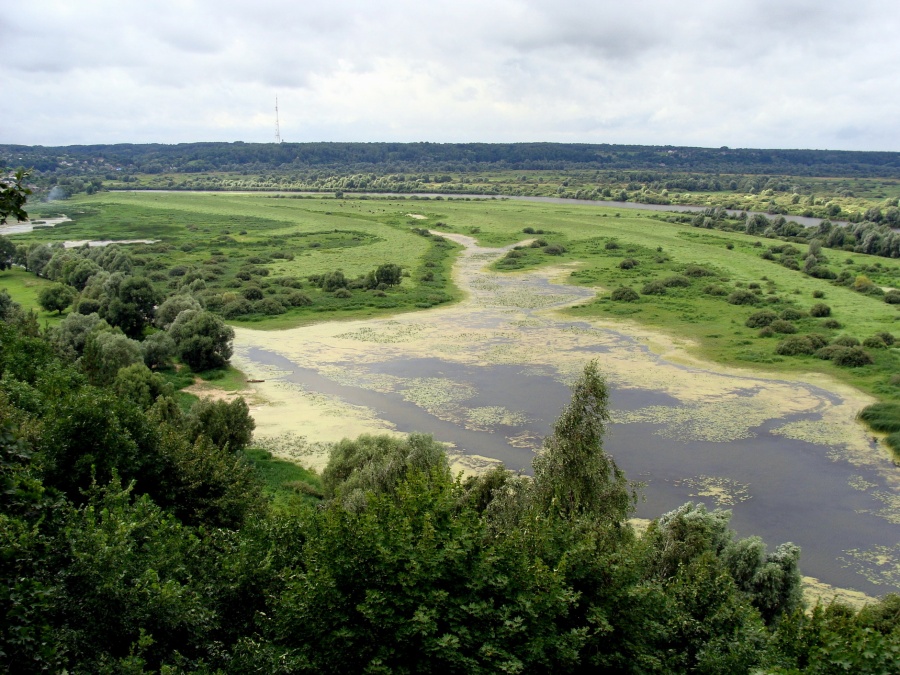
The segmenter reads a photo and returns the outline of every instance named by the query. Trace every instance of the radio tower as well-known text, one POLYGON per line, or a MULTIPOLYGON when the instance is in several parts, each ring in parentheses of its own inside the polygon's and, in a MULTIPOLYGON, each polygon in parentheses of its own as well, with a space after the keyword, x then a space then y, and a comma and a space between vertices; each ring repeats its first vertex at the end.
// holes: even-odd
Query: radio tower
POLYGON ((275 128, 275 142, 278 144, 282 143, 280 132, 280 127, 278 113, 278 100, 276 95, 275 106, 276 119, 275 128))

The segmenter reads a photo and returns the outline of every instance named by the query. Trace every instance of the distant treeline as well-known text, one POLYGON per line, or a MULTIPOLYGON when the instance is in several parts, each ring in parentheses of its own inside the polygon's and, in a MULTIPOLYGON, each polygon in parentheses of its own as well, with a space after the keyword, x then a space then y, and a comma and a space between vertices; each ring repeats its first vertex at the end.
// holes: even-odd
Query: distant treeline
POLYGON ((31 167, 40 172, 53 172, 72 167, 116 170, 139 173, 284 170, 319 168, 334 168, 392 172, 419 170, 460 172, 491 170, 565 170, 570 169, 670 171, 735 174, 781 174, 798 176, 849 177, 900 177, 900 153, 820 150, 745 149, 595 144, 528 143, 281 143, 206 142, 208 143, 85 145, 54 147, 11 145, 0 145, 0 165, 8 167, 31 167))

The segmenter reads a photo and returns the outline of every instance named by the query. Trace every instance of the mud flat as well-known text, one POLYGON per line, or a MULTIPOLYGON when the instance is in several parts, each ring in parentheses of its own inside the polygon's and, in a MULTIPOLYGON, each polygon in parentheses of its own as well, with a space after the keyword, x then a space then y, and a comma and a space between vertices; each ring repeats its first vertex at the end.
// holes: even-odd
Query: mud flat
POLYGON ((697 361, 678 340, 628 323, 579 322, 562 318, 552 310, 591 298, 593 290, 554 283, 568 268, 513 275, 491 274, 484 266, 509 250, 479 248, 470 237, 443 234, 466 246, 455 269, 457 284, 468 293, 461 304, 383 319, 324 323, 278 332, 236 328, 234 364, 254 380, 252 406, 258 436, 283 455, 318 468, 324 464, 326 443, 362 433, 428 432, 449 445, 457 468, 475 472, 499 460, 511 468, 529 473, 533 454, 569 396, 568 387, 591 357, 597 359, 610 384, 613 420, 606 446, 629 476, 646 484, 637 517, 654 517, 689 500, 734 510, 733 526, 741 535, 758 534, 772 545, 791 540, 803 547, 803 571, 827 584, 874 594, 900 590, 900 499, 896 498, 900 474, 887 455, 854 420, 856 412, 872 399, 829 378, 810 376, 803 381, 760 377, 757 373, 697 361))

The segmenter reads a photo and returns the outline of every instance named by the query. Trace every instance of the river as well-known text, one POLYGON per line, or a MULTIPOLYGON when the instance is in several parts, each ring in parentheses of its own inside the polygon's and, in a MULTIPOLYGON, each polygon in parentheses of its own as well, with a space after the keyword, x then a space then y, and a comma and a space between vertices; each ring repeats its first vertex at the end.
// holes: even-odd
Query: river
POLYGON ((853 420, 864 401, 857 392, 826 381, 815 384, 773 379, 688 361, 681 346, 633 326, 625 328, 570 320, 552 310, 591 298, 592 290, 554 283, 567 269, 515 275, 495 275, 484 266, 508 250, 479 248, 471 238, 445 234, 466 246, 457 263, 456 282, 469 294, 463 304, 377 320, 324 323, 276 333, 237 328, 234 363, 251 377, 262 379, 253 408, 260 435, 292 432, 325 442, 362 432, 426 432, 447 443, 467 466, 488 466, 493 459, 528 474, 534 453, 569 397, 568 387, 589 359, 596 358, 610 385, 613 416, 605 446, 630 478, 645 483, 636 515, 650 519, 691 500, 733 510, 732 526, 741 536, 761 535, 770 547, 787 540, 802 546, 802 571, 830 584, 876 595, 900 589, 900 502, 895 498, 899 471, 853 420))

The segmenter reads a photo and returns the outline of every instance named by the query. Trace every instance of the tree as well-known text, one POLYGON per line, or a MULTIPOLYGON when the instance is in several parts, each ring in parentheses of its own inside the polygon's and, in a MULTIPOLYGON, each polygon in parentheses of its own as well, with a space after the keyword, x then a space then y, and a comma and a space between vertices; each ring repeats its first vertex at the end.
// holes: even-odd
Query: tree
POLYGON ((120 327, 127 336, 138 337, 142 334, 144 328, 153 318, 155 306, 159 298, 158 294, 149 280, 142 277, 125 277, 117 287, 115 297, 111 297, 105 309, 104 318, 112 325, 120 327))
POLYGON ((19 170, 11 177, 0 180, 0 225, 6 224, 8 217, 14 217, 19 221, 26 220, 28 216, 24 209, 28 196, 33 192, 23 184, 31 171, 19 170))
POLYGON ((216 447, 237 453, 244 449, 250 442, 255 423, 249 413, 249 408, 243 398, 238 398, 230 402, 202 399, 193 405, 187 419, 188 437, 195 440, 202 436, 210 440, 216 447))
POLYGON ((45 244, 31 246, 26 255, 26 266, 28 270, 38 276, 42 276, 45 268, 53 256, 53 252, 49 246, 45 244))
POLYGON ((175 344, 176 352, 183 361, 195 371, 200 371, 225 366, 232 353, 233 330, 212 313, 201 310, 185 310, 180 313, 170 327, 168 332, 175 344))
POLYGON ((85 343, 84 353, 80 362, 82 368, 92 383, 99 384, 112 384, 120 368, 144 361, 139 342, 131 339, 120 333, 107 330, 108 331, 96 331, 90 334, 85 343))
POLYGON ((375 271, 375 277, 378 284, 383 283, 390 287, 397 285, 401 282, 402 276, 402 269, 398 264, 388 263, 379 266, 375 271))
POLYGON ((68 285, 61 283, 55 283, 55 284, 44 286, 38 294, 38 303, 44 310, 49 312, 56 311, 60 314, 72 303, 76 296, 76 291, 68 285))
POLYGON ((553 435, 545 440, 543 449, 533 460, 535 498, 541 510, 568 518, 587 516, 603 523, 624 521, 632 509, 637 497, 611 456, 603 451, 603 439, 609 419, 607 384, 599 372, 596 361, 590 361, 573 387, 572 400, 555 423, 553 435))
POLYGON ((17 250, 15 245, 11 240, 0 234, 0 271, 10 269, 12 265, 15 261, 17 256, 17 250))
POLYGON ((182 311, 187 310, 202 310, 200 303, 194 297, 185 294, 173 295, 167 299, 157 308, 155 318, 155 325, 163 329, 168 329, 182 311))

